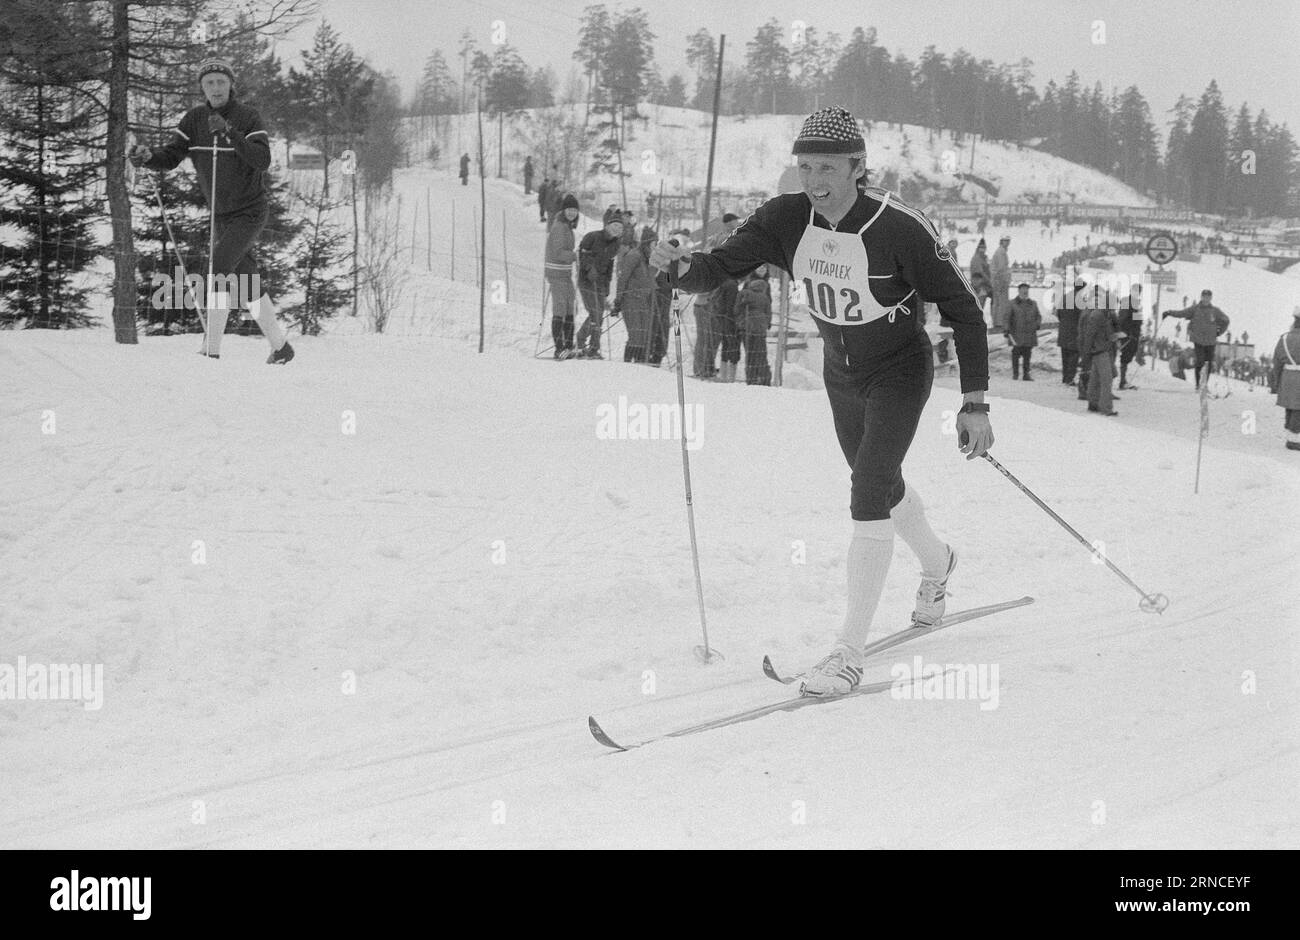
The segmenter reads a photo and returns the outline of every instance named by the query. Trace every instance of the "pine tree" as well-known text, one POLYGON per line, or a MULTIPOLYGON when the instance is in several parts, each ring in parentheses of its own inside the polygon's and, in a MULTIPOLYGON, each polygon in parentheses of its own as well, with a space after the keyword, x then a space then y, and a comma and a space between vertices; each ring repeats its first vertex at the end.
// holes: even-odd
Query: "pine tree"
POLYGON ((612 38, 613 27, 609 13, 602 3, 584 7, 578 47, 573 54, 573 58, 581 64, 587 78, 586 115, 584 119, 584 131, 589 117, 597 80, 605 64, 612 38))
POLYGON ((1248 209, 1254 209, 1256 196, 1255 185, 1259 179, 1258 170, 1259 147, 1254 135, 1254 127, 1247 104, 1243 103, 1238 110, 1228 142, 1228 176, 1225 188, 1225 209, 1236 214, 1245 214, 1248 209))
POLYGON ((506 43, 499 46, 492 58, 491 72, 488 77, 484 91, 484 108, 489 114, 510 113, 528 107, 531 75, 526 64, 514 47, 506 43))
POLYGON ((22 83, 13 83, 0 108, 0 125, 9 141, 4 161, 0 163, 0 224, 12 226, 21 232, 21 249, 15 253, 5 252, 0 263, 0 327, 63 329, 92 325, 93 319, 87 308, 87 288, 77 285, 77 276, 95 260, 100 248, 90 232, 91 222, 102 216, 102 206, 92 192, 99 163, 89 151, 91 127, 87 112, 74 108, 70 93, 45 82, 39 69, 27 74, 22 83))
POLYGON ((1163 190, 1167 198, 1184 205, 1191 204, 1191 174, 1188 144, 1194 105, 1186 95, 1180 95, 1174 107, 1169 113, 1173 116, 1166 142, 1163 190))
POLYGON ((778 113, 778 98, 783 105, 790 86, 791 55, 783 42, 783 26, 773 17, 760 27, 746 46, 746 57, 745 66, 747 82, 751 90, 750 105, 756 113, 778 113))
POLYGON ((1191 203, 1193 208, 1207 212, 1219 212, 1223 206, 1224 188, 1227 172, 1227 141, 1228 135, 1227 118, 1221 95, 1216 81, 1212 80, 1199 101, 1192 120, 1187 142, 1187 152, 1190 176, 1191 203))
POLYGON ((714 39, 706 29, 700 29, 689 37, 686 53, 686 63, 696 71, 696 85, 691 105, 694 109, 711 111, 716 79, 718 50, 714 39))
POLYGON ((77 284, 79 274, 93 262, 101 249, 90 233, 90 222, 102 215, 102 204, 94 192, 100 173, 98 131, 88 110, 78 107, 73 87, 93 77, 94 57, 76 55, 75 43, 90 36, 90 23, 83 10, 33 5, 5 24, 0 56, 0 77, 6 82, 0 102, 0 126, 4 132, 4 159, 0 163, 0 225, 9 225, 19 232, 20 249, 0 251, 0 327, 71 328, 94 322, 87 308, 87 289, 77 284))

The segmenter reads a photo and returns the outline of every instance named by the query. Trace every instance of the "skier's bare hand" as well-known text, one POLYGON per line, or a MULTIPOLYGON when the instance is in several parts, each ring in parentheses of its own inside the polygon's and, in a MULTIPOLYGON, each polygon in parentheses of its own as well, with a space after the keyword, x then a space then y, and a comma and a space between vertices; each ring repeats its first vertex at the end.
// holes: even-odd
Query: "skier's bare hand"
POLYGON ((988 415, 982 412, 958 413, 956 420, 959 442, 959 449, 971 460, 981 457, 993 446, 994 438, 988 415))
MULTIPOLYGON (((679 246, 674 246, 667 241, 660 241, 653 247, 649 260, 651 265, 660 270, 667 270, 673 262, 690 256, 691 251, 679 246)), ((684 273, 686 265, 679 268, 679 274, 684 273)))
POLYGON ((142 144, 138 144, 131 149, 128 154, 128 158, 132 165, 138 168, 148 161, 152 156, 152 150, 147 146, 142 144))

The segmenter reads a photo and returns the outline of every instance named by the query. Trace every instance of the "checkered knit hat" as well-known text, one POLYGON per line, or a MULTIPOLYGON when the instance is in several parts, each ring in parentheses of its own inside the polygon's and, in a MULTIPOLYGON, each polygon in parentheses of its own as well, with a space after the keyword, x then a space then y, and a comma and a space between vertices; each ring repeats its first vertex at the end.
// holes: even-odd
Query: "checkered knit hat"
POLYGON ((200 83, 205 75, 215 73, 225 74, 233 84, 235 80, 233 69, 226 60, 219 58, 209 58, 201 63, 198 70, 197 79, 200 83))
POLYGON ((805 119, 791 151, 796 155, 805 153, 838 154, 852 156, 865 156, 865 142, 855 118, 846 110, 836 105, 815 112, 805 119))

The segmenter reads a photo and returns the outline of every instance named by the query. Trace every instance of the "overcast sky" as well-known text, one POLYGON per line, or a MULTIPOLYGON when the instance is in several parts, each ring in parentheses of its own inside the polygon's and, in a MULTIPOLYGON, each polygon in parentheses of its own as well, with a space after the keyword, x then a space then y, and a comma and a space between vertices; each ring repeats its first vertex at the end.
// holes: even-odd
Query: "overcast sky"
MULTIPOLYGON (((1272 118, 1300 132, 1300 0, 1056 0, 981 0, 975 3, 920 0, 654 0, 647 2, 606 3, 608 9, 644 8, 656 35, 655 55, 665 79, 676 70, 689 77, 684 56, 687 35, 702 27, 728 36, 728 61, 743 62, 744 45, 763 22, 774 17, 788 30, 797 17, 823 34, 833 30, 846 39, 855 26, 876 26, 880 42, 892 53, 902 51, 914 60, 929 43, 948 54, 960 47, 1000 64, 1031 58, 1035 88, 1077 69, 1086 87, 1099 80, 1107 90, 1135 84, 1143 91, 1161 130, 1180 91, 1197 99, 1212 77, 1217 80, 1230 110, 1248 102, 1253 115, 1263 106, 1272 118), (1104 23, 1104 44, 1094 42, 1094 20, 1104 23)), ((507 38, 531 67, 550 64, 562 81, 575 64, 572 58, 585 0, 321 0, 321 13, 353 47, 380 70, 394 73, 409 93, 433 48, 441 49, 454 69, 460 66, 455 54, 461 32, 469 27, 482 47, 490 46, 492 21, 503 21, 507 38)), ((294 50, 310 45, 310 27, 297 32, 288 46, 294 50)))

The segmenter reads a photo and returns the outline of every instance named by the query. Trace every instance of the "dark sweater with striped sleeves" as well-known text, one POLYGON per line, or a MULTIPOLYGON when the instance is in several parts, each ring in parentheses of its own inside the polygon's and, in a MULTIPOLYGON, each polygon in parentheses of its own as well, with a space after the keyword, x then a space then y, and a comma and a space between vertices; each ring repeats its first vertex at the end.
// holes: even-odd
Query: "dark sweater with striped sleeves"
POLYGON ((187 111, 176 127, 168 144, 156 150, 144 166, 165 171, 174 168, 188 155, 195 168, 201 189, 209 206, 213 208, 213 162, 216 161, 216 214, 224 216, 260 209, 268 203, 265 175, 271 163, 269 137, 258 111, 232 99, 216 111, 229 123, 228 133, 213 135, 208 128, 208 115, 213 109, 205 104, 187 111))
MULTIPOLYGON (((891 193, 885 211, 862 233, 872 279, 861 287, 870 291, 878 303, 887 307, 901 303, 912 315, 884 317, 858 325, 839 325, 814 318, 825 345, 825 357, 841 372, 868 373, 906 348, 927 346, 921 314, 923 301, 934 303, 951 324, 958 358, 962 392, 988 390, 988 352, 985 320, 969 283, 949 255, 931 221, 891 193)), ((757 208, 722 244, 708 252, 695 252, 689 257, 690 269, 680 279, 680 289, 694 294, 711 290, 727 279, 742 278, 764 263, 791 272, 796 251, 809 222, 811 204, 804 192, 774 197, 757 208)), ((876 214, 886 193, 870 187, 833 229, 838 232, 857 231, 876 214)), ((819 214, 814 221, 818 228, 832 228, 819 214)))

